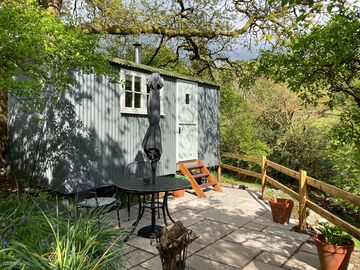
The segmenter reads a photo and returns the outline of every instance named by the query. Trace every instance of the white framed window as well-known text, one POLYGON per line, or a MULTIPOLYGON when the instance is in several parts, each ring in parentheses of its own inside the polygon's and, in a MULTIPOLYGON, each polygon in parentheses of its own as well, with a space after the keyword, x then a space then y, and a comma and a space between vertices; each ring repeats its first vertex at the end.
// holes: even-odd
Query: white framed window
MULTIPOLYGON (((120 99, 120 113, 139 114, 147 114, 147 101, 149 97, 149 90, 146 85, 147 81, 150 76, 139 72, 124 70, 122 70, 120 74, 121 83, 120 86, 121 90, 120 99)), ((161 115, 164 115, 163 110, 163 102, 162 98, 163 94, 163 87, 160 91, 160 107, 161 115)))

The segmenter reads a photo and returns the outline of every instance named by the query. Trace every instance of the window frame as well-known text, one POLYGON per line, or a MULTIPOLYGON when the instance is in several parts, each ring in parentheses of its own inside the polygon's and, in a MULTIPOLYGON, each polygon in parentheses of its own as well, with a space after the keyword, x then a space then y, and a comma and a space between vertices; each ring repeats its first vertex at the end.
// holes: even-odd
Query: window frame
MULTIPOLYGON (((151 74, 147 74, 135 71, 129 70, 123 70, 123 68, 120 72, 120 80, 121 82, 119 86, 120 88, 120 113, 128 114, 147 115, 147 98, 149 95, 147 91, 147 82, 151 74), (132 107, 125 107, 126 97, 126 92, 130 92, 125 89, 126 85, 126 75, 132 76, 132 107), (135 108, 135 93, 140 93, 141 96, 140 101, 140 108, 135 108), (135 91, 135 77, 141 78, 140 88, 140 92, 135 91)), ((164 86, 160 90, 160 111, 162 116, 165 115, 163 108, 164 108, 163 103, 163 92, 164 86)))

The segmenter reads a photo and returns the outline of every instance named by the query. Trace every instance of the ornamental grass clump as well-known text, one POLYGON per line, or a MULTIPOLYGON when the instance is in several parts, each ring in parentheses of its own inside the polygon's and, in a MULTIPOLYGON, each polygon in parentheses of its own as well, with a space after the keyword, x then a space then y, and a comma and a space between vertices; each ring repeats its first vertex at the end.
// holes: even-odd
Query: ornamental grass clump
POLYGON ((121 251, 123 231, 112 227, 106 226, 104 211, 109 209, 102 209, 72 217, 65 213, 60 213, 58 208, 51 210, 40 210, 38 201, 26 195, 17 195, 11 197, 6 201, 0 203, 0 269, 55 269, 59 270, 66 269, 123 269, 120 251, 121 251))

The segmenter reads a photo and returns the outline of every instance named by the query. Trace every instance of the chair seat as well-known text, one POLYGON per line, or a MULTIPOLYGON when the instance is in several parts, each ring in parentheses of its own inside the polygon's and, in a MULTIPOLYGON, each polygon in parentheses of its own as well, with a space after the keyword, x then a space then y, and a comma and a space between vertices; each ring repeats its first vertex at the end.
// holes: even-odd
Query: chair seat
POLYGON ((85 207, 89 208, 102 207, 108 206, 116 202, 116 198, 108 197, 97 197, 97 202, 95 198, 86 199, 81 201, 82 202, 77 203, 77 207, 85 207))

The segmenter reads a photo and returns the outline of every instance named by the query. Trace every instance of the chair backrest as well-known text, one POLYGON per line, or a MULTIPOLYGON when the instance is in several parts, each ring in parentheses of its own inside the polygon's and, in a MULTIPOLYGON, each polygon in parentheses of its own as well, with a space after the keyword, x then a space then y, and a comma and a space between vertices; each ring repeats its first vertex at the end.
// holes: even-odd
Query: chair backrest
POLYGON ((151 178, 152 174, 152 170, 151 163, 143 161, 136 161, 128 164, 126 168, 126 179, 136 179, 151 178))
POLYGON ((72 193, 74 193, 77 198, 82 197, 82 198, 87 197, 95 197, 96 199, 96 183, 89 171, 81 169, 77 170, 74 170, 70 172, 64 184, 65 184, 65 188, 71 192, 72 193))

